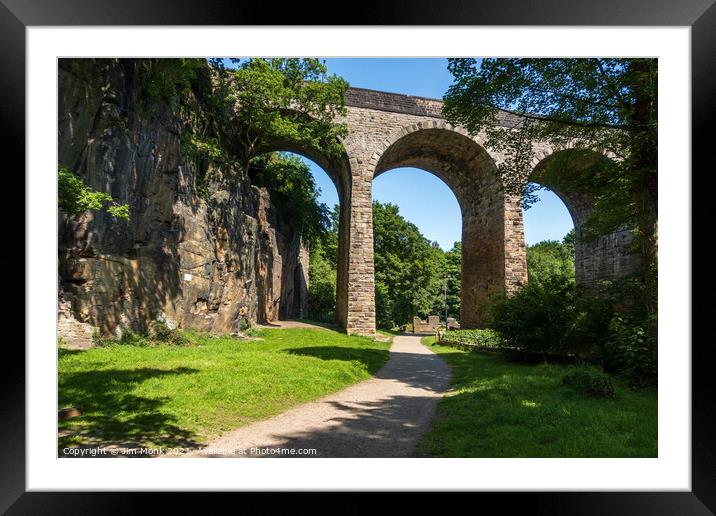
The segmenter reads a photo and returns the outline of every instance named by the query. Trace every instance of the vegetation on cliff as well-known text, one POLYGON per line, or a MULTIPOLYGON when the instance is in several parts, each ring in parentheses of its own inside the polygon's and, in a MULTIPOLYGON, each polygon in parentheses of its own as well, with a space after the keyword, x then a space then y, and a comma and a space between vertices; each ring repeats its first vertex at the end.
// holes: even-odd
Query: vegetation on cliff
POLYGON ((60 165, 58 169, 58 204, 61 211, 70 216, 78 216, 88 211, 106 210, 111 216, 117 219, 129 220, 129 206, 125 204, 120 204, 114 201, 111 195, 93 189, 84 183, 81 178, 67 168, 60 165))
POLYGON ((161 100, 176 110, 185 121, 181 134, 182 150, 192 164, 196 192, 202 197, 209 198, 209 184, 233 179, 227 174, 237 174, 268 190, 282 220, 306 240, 314 240, 327 224, 327 208, 317 203, 317 190, 307 167, 298 159, 279 154, 273 151, 297 151, 309 154, 314 153, 330 159, 337 159, 343 151, 339 138, 345 135, 346 127, 337 121, 337 117, 345 113, 344 94, 348 87, 347 82, 335 75, 329 75, 324 65, 317 59, 233 59, 238 68, 229 69, 218 59, 148 59, 140 61, 140 75, 146 100, 161 100))

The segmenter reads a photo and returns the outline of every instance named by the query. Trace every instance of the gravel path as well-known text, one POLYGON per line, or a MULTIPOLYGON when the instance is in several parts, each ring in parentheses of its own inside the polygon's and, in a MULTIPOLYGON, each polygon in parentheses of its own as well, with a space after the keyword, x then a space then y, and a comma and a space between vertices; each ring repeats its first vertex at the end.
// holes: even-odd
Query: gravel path
POLYGON ((315 449, 315 453, 307 456, 328 457, 408 457, 428 427, 438 401, 449 387, 450 369, 444 361, 420 343, 420 336, 396 336, 390 351, 389 361, 373 378, 316 401, 296 407, 268 420, 255 423, 227 433, 192 455, 219 457, 235 456, 294 457, 308 455, 290 454, 285 451, 315 449))

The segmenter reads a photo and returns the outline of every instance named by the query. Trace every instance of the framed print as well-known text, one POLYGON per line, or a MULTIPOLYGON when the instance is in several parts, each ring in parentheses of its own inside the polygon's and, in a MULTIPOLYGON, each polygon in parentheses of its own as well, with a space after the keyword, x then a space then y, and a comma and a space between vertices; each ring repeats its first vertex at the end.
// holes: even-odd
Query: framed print
POLYGON ((709 217, 691 215, 693 170, 705 169, 714 92, 716 10, 710 1, 643 6, 637 2, 461 5, 362 6, 350 20, 327 20, 308 10, 241 9, 218 2, 124 2, 121 6, 79 1, 63 4, 2 0, 2 129, 7 153, 25 173, 26 345, 4 377, 2 505, 8 513, 122 510, 135 503, 126 491, 529 491, 520 498, 492 494, 508 505, 524 502, 538 513, 707 514, 716 507, 709 349, 691 337, 692 223, 709 217))

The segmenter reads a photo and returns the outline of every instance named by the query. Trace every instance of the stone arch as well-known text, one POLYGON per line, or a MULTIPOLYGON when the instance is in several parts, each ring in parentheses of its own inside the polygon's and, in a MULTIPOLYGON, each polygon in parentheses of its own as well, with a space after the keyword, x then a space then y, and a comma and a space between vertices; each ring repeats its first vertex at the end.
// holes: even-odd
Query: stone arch
MULTIPOLYGON (((346 149, 341 146, 341 154, 337 156, 329 156, 316 150, 298 145, 294 142, 281 140, 276 140, 258 150, 257 155, 273 152, 290 152, 304 157, 318 164, 326 173, 335 185, 339 200, 339 222, 336 290, 336 324, 346 330, 347 326, 348 300, 348 262, 350 235, 350 219, 351 215, 350 202, 353 177, 346 149)), ((309 273, 306 269, 306 279, 309 273)))
POLYGON ((638 267, 638 257, 631 252, 633 233, 628 229, 613 232, 590 242, 581 241, 583 233, 582 227, 594 209, 594 202, 590 195, 577 187, 572 179, 577 174, 588 172, 611 158, 606 155, 572 145, 557 149, 546 149, 538 153, 532 164, 532 169, 527 181, 537 183, 550 189, 560 198, 569 212, 575 229, 575 281, 581 285, 591 285, 601 280, 614 279, 634 273, 638 267))
POLYGON ((466 328, 483 326, 489 319, 489 308, 492 298, 510 290, 509 285, 515 281, 512 272, 506 268, 506 242, 511 230, 505 217, 506 207, 512 201, 504 194, 496 170, 495 160, 477 138, 471 138, 463 129, 454 127, 441 120, 430 120, 403 127, 383 140, 378 149, 371 157, 372 179, 392 169, 402 167, 416 167, 433 174, 442 180, 455 193, 462 215, 462 253, 461 325, 466 328))

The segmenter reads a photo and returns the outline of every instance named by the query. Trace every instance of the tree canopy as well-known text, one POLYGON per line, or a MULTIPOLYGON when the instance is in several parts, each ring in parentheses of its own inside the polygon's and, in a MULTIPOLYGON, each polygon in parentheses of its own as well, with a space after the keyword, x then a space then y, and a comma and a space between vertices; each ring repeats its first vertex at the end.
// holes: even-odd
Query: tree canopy
POLYGON ((249 173, 252 184, 266 188, 278 214, 278 222, 291 226, 305 241, 313 243, 329 230, 331 225, 328 206, 318 201, 320 192, 307 164, 298 156, 282 153, 267 153, 252 160, 249 173))
POLYGON ((228 125, 230 129, 231 143, 239 143, 234 148, 236 152, 249 159, 278 142, 287 142, 294 147, 316 152, 331 157, 337 157, 341 151, 339 139, 346 134, 346 126, 336 122, 336 117, 346 113, 344 98, 349 83, 335 75, 328 75, 326 68, 318 59, 249 59, 240 64, 236 70, 219 70, 217 83, 230 112, 232 123, 228 125))
POLYGON ((634 228, 643 266, 642 275, 647 306, 654 312, 656 303, 657 231, 657 59, 623 59, 571 58, 549 59, 450 59, 448 67, 455 81, 445 96, 444 115, 452 123, 462 125, 472 134, 484 133, 488 147, 505 152, 507 159, 497 167, 506 189, 512 193, 525 195, 527 206, 536 200, 533 189, 524 190, 536 152, 532 142, 538 140, 549 142, 556 148, 573 147, 585 153, 565 153, 550 160, 547 166, 553 170, 568 169, 575 159, 590 153, 609 156, 614 159, 594 160, 590 166, 581 166, 578 176, 570 178, 565 187, 587 192, 595 204, 595 209, 586 225, 585 235, 593 237, 626 227, 634 228), (509 130, 498 123, 509 113, 521 115, 509 130))
POLYGON ((572 241, 575 230, 571 230, 561 242, 554 240, 546 240, 526 247, 528 271, 528 284, 548 285, 552 277, 559 277, 574 285, 575 279, 574 246, 572 241))

